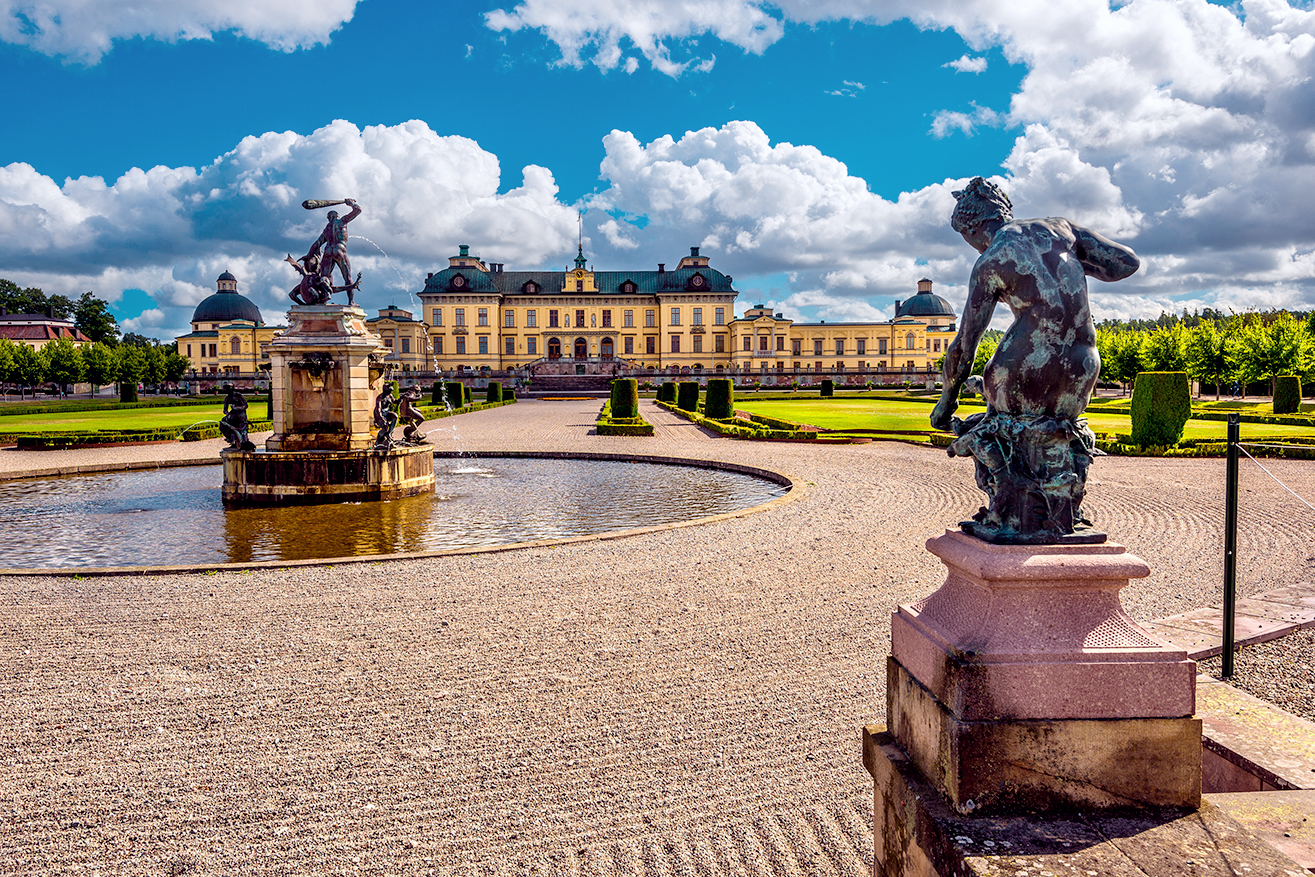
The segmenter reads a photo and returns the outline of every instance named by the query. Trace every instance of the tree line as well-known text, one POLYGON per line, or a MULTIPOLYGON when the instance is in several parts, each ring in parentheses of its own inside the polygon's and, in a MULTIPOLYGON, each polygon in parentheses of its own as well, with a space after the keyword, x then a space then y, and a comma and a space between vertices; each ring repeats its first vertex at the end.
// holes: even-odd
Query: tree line
POLYGON ((1305 384, 1315 378, 1315 316, 1281 311, 1225 315, 1211 309, 1203 313, 1163 316, 1157 321, 1104 321, 1097 326, 1097 345, 1101 360, 1101 381, 1121 383, 1125 390, 1141 371, 1181 371, 1203 386, 1213 385, 1217 399, 1225 389, 1236 384, 1244 395, 1248 384, 1267 383, 1272 394, 1276 377, 1296 374, 1305 384))
POLYGON ((70 338, 61 338, 47 343, 38 350, 28 345, 0 337, 0 383, 15 385, 21 388, 53 383, 63 388, 75 383, 88 382, 95 388, 114 383, 144 383, 150 385, 179 381, 190 367, 190 360, 178 354, 173 345, 147 344, 123 344, 113 347, 101 341, 79 348, 70 338))

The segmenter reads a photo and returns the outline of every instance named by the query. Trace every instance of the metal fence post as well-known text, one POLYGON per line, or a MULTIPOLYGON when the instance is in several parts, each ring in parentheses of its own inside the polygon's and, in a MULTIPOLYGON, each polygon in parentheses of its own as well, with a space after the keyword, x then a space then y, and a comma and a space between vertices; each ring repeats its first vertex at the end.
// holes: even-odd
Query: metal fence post
POLYGON ((1227 426, 1227 439, 1225 493, 1224 572, 1222 668, 1222 677, 1229 680, 1233 675, 1234 667, 1236 598, 1236 570, 1239 458, 1240 420, 1238 414, 1230 413, 1227 426))

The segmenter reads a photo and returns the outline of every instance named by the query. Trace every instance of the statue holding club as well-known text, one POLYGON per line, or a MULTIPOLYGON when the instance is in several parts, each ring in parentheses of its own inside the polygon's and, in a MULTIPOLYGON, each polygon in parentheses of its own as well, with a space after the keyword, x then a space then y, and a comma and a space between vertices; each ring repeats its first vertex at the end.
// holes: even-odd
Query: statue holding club
POLYGON ((347 246, 348 236, 346 225, 361 214, 361 209, 354 199, 331 200, 311 199, 302 202, 302 207, 308 210, 344 204, 353 208, 346 216, 341 216, 334 210, 329 211, 325 228, 304 257, 295 260, 289 253, 286 259, 302 276, 301 283, 288 295, 296 302, 307 304, 327 304, 332 293, 347 292, 349 307, 353 306, 355 292, 359 289, 360 273, 352 281, 347 246), (344 286, 332 286, 335 268, 341 271, 344 286))

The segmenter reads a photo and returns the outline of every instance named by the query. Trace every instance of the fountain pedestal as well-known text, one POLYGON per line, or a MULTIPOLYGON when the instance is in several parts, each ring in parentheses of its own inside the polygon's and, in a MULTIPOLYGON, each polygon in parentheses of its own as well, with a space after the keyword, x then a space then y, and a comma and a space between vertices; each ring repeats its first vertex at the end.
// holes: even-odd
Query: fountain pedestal
POLYGON ((371 356, 387 348, 366 328, 366 312, 358 307, 329 305, 294 306, 288 311, 289 328, 269 344, 274 431, 263 452, 225 451, 223 498, 229 504, 323 503, 389 499, 433 490, 432 448, 426 445, 376 449, 373 428, 374 399, 383 389, 384 367, 371 356))

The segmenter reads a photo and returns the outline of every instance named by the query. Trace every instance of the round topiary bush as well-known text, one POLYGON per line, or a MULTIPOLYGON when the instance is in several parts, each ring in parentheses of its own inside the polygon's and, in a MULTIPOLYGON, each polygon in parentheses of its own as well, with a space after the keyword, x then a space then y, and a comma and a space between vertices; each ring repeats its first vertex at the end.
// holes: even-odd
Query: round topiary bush
POLYGON ((1181 439, 1184 426, 1190 415, 1190 393, 1186 372, 1143 372, 1136 376, 1131 405, 1132 442, 1141 447, 1166 447, 1176 445, 1181 439))
POLYGON ((446 406, 454 410, 462 407, 464 403, 464 392, 463 385, 459 382, 449 381, 444 383, 444 401, 446 406))
POLYGON ((733 384, 730 379, 720 378, 712 378, 708 382, 705 398, 705 416, 712 419, 725 420, 734 418, 734 403, 733 384))
POLYGON ((676 385, 672 382, 664 382, 658 387, 657 394, 657 400, 662 402, 673 403, 676 401, 676 385))
POLYGON ((502 386, 500 382, 492 381, 487 385, 486 396, 486 403, 501 403, 503 399, 502 386))
POLYGON ((1301 386, 1300 377, 1293 375, 1281 375, 1276 378, 1272 407, 1273 414, 1286 414, 1295 413, 1299 410, 1301 401, 1301 386))
POLYGON ((621 378, 611 381, 611 414, 613 418, 631 418, 638 417, 638 380, 631 378, 621 378))
POLYGON ((678 387, 677 403, 677 407, 683 410, 691 412, 696 412, 700 393, 700 387, 698 382, 681 382, 678 387))
POLYGON ((834 381, 831 379, 824 379, 821 383, 820 395, 823 397, 832 397, 834 394, 834 381))

